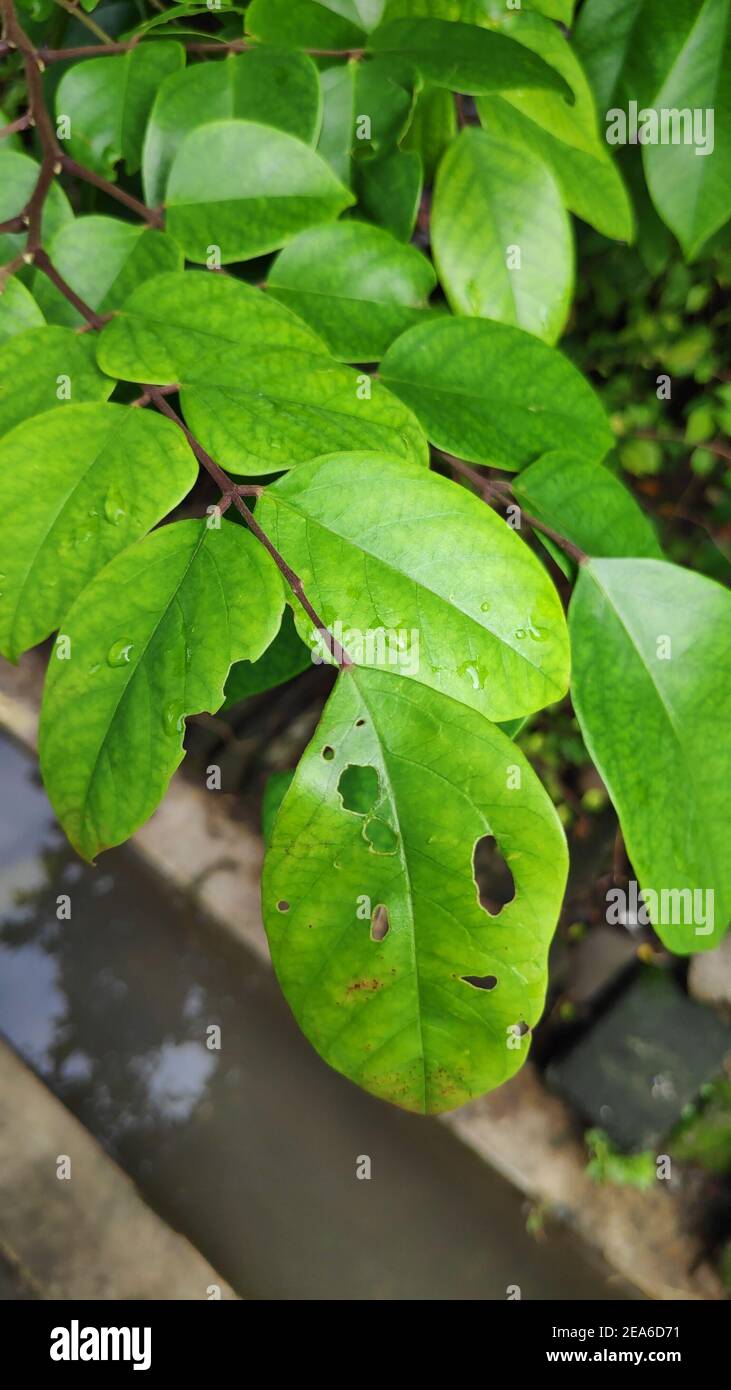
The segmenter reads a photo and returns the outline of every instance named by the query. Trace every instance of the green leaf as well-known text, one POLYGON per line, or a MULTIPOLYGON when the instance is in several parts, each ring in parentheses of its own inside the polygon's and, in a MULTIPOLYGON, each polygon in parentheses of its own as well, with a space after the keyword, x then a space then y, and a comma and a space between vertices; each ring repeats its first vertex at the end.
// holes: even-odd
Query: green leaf
POLYGON ((11 277, 0 294, 0 345, 25 330, 44 325, 44 317, 36 301, 22 282, 15 277, 11 277))
POLYGON ((336 358, 348 362, 378 361, 394 338, 422 317, 437 278, 429 261, 415 247, 403 245, 384 230, 352 220, 304 232, 280 254, 269 273, 268 288, 274 296, 298 314, 318 332, 336 358))
POLYGON ((547 166, 522 146, 500 141, 475 128, 464 129, 448 150, 438 170, 431 215, 431 242, 438 273, 450 305, 456 313, 485 317, 521 327, 552 344, 558 338, 567 320, 573 287, 574 257, 572 233, 558 184, 547 166))
POLYGON ((607 468, 569 451, 554 451, 545 455, 520 473, 512 487, 516 499, 526 510, 564 536, 589 555, 597 557, 636 557, 663 558, 652 524, 631 494, 607 468))
POLYGON ((381 364, 380 377, 415 413, 433 444, 467 460, 516 471, 549 450, 575 448, 577 439, 587 460, 599 462, 614 442, 603 409, 590 386, 566 358, 531 335, 507 325, 475 319, 443 319, 411 328, 389 348, 381 364))
POLYGON ((215 712, 223 701, 225 681, 233 661, 255 660, 272 641, 280 621, 284 595, 279 574, 263 548, 242 528, 224 521, 219 528, 191 519, 160 528, 120 553, 85 588, 64 618, 64 631, 50 660, 41 715, 40 758, 44 783, 55 812, 73 846, 87 859, 129 837, 154 811, 183 757, 184 716, 204 711, 215 712))
POLYGON ((182 409, 193 433, 225 469, 247 477, 282 471, 326 451, 343 446, 395 453, 424 464, 429 460, 425 435, 409 410, 381 384, 331 360, 319 338, 287 309, 262 292, 227 277, 187 271, 184 275, 163 276, 142 286, 101 334, 98 352, 102 369, 131 381, 180 384, 182 409))
POLYGON ((558 181, 566 206, 605 235, 631 241, 633 233, 632 207, 621 177, 610 156, 603 131, 599 131, 592 93, 579 61, 558 28, 540 15, 525 13, 502 15, 501 30, 546 59, 565 77, 575 95, 575 105, 570 108, 563 99, 550 92, 523 92, 480 98, 477 104, 480 120, 488 132, 521 144, 545 161, 558 181))
POLYGON ((599 112, 603 113, 615 103, 625 108, 630 100, 636 100, 640 106, 653 104, 666 75, 684 44, 702 6, 704 0, 674 0, 671 6, 666 0, 584 0, 573 35, 573 43, 591 82, 599 112))
POLYGON ((458 22, 419 18, 396 20, 377 29, 369 38, 370 51, 395 54, 411 62, 427 82, 466 94, 474 95, 526 88, 536 88, 557 91, 570 101, 574 99, 571 90, 562 76, 539 57, 500 33, 458 22))
MULTIPOLYGON (((16 132, 0 136, 0 148, 3 152, 21 150, 22 144, 19 134, 16 132)), ((0 107, 0 129, 11 123, 11 119, 2 107, 0 107)))
POLYGON ((311 666, 311 654, 297 633, 291 608, 285 605, 280 629, 271 644, 259 659, 253 663, 247 660, 237 663, 232 667, 226 682, 224 710, 252 696, 280 686, 311 666))
POLYGON ((369 218, 389 231, 399 240, 408 241, 413 233, 419 208, 423 181, 420 157, 413 151, 396 150, 379 158, 364 161, 357 166, 357 193, 360 207, 369 218))
POLYGON ((261 822, 262 836, 265 846, 269 844, 275 820, 284 797, 294 777, 294 771, 289 770, 271 774, 266 783, 262 799, 261 812, 261 822))
MULTIPOLYGON (((27 155, 3 148, 0 152, 0 222, 4 222, 22 213, 35 188, 40 170, 39 165, 27 155)), ((53 182, 44 204, 42 223, 42 238, 45 245, 64 223, 72 221, 73 214, 65 194, 58 183, 53 182)), ((24 249, 27 233, 0 233, 0 263, 4 264, 10 261, 24 249)))
POLYGON ((145 128, 159 85, 173 72, 183 67, 186 53, 180 44, 166 40, 140 44, 125 54, 100 58, 87 58, 66 70, 56 91, 56 119, 67 117, 70 123, 70 134, 65 144, 70 156, 106 177, 113 177, 115 165, 123 158, 129 174, 139 170, 145 128))
POLYGON ((254 0, 247 10, 247 33, 268 42, 299 46, 344 49, 362 47, 366 32, 380 22, 385 0, 254 0))
POLYGON ((419 154, 426 183, 432 183, 439 161, 456 134, 457 127, 455 103, 452 94, 446 89, 427 85, 417 97, 411 124, 404 138, 402 146, 405 151, 419 154))
POLYGON ((22 421, 43 412, 70 404, 106 400, 114 388, 114 382, 98 370, 95 360, 95 344, 89 335, 79 335, 66 328, 44 326, 29 330, 15 337, 0 348, 0 437, 22 421))
POLYGON ((227 54, 221 61, 200 63, 172 74, 160 86, 146 130, 142 158, 142 175, 145 200, 154 207, 163 202, 169 172, 178 149, 187 134, 199 126, 222 119, 233 118, 256 121, 285 131, 312 145, 316 142, 321 120, 321 99, 318 72, 312 60, 306 54, 263 48, 239 55, 227 54))
POLYGON ((4 569, 0 607, 0 650, 12 661, 59 626, 67 609, 88 582, 113 556, 153 527, 180 502, 194 484, 199 469, 181 432, 169 421, 149 412, 109 403, 70 405, 63 411, 53 410, 21 423, 0 441, 0 540, 4 569))
POLYGON ((352 161, 391 151, 408 127, 414 103, 414 79, 409 67, 387 56, 365 62, 354 60, 325 70, 321 75, 323 102, 323 120, 318 149, 344 184, 351 186, 353 177, 352 161))
MULTIPOLYGON (((355 453, 333 455, 306 463, 265 491, 256 510, 262 526, 301 578, 310 601, 330 631, 338 623, 344 645, 357 663, 393 670, 470 705, 492 720, 511 719, 562 697, 568 684, 568 651, 563 611, 550 579, 531 551, 494 512, 467 490, 404 460, 355 453)), ((300 634, 310 643, 317 640, 309 620, 295 614, 300 634)))
POLYGON ((232 120, 214 122, 193 130, 184 139, 175 156, 167 184, 168 231, 181 243, 189 260, 206 263, 213 247, 219 247, 222 264, 248 259, 279 248, 305 228, 334 219, 354 198, 336 178, 325 161, 308 145, 285 132, 251 122, 232 120))
POLYGON ((583 565, 570 607, 573 674, 571 695, 586 745, 618 811, 628 854, 642 888, 658 894, 683 889, 699 894, 700 913, 693 902, 695 921, 684 921, 679 902, 674 924, 671 903, 650 915, 667 948, 683 955, 715 946, 731 916, 731 860, 728 854, 728 827, 731 816, 731 646, 731 594, 712 580, 654 559, 598 559, 583 565), (705 923, 709 892, 713 892, 713 919, 705 923))
POLYGON ((653 103, 662 112, 687 112, 677 126, 687 140, 689 134, 682 121, 693 122, 693 143, 659 143, 643 145, 643 161, 650 195, 661 217, 676 235, 688 260, 695 260, 709 237, 727 222, 731 214, 731 24, 731 8, 726 0, 707 0, 653 103), (696 132, 697 112, 702 114, 703 122, 696 132))
POLYGON ((555 811, 528 763, 505 735, 460 703, 392 675, 355 668, 341 675, 274 823, 265 862, 263 892, 265 923, 277 977, 301 1028, 325 1061, 368 1091, 406 1109, 429 1114, 449 1110, 503 1083, 526 1059, 531 1029, 541 1015, 546 985, 546 957, 567 878, 565 842, 555 811), (485 835, 494 835, 515 880, 515 898, 494 916, 481 906, 472 872, 473 847, 485 835), (353 770, 361 771, 361 789, 370 783, 370 806, 359 796, 357 809, 347 809, 353 770))
MULTIPOLYGON (((175 241, 165 233, 111 217, 87 216, 61 228, 50 243, 49 255, 54 267, 78 295, 95 310, 103 314, 119 309, 138 285, 163 272, 183 269, 183 254, 175 241)), ((84 323, 83 317, 42 272, 36 272, 33 284, 34 293, 48 321, 73 327, 84 323)))

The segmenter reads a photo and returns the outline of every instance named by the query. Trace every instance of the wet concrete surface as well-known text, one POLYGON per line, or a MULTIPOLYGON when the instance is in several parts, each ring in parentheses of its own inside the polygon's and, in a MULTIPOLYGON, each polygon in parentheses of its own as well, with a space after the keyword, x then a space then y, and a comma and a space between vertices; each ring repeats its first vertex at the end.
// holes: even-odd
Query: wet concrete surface
POLYGON ((269 972, 202 922, 189 903, 174 898, 127 849, 106 853, 96 869, 80 863, 56 827, 32 761, 8 742, 0 742, 0 1032, 137 1182, 146 1199, 172 1226, 183 1231, 242 1296, 277 1299, 504 1299, 509 1286, 519 1286, 523 1298, 578 1300, 616 1298, 624 1292, 597 1270, 568 1233, 552 1225, 539 1242, 527 1232, 523 1199, 435 1121, 404 1114, 365 1095, 326 1067, 302 1038, 269 972), (209 1049, 210 1029, 220 1029, 220 1049, 209 1049), (356 1177, 368 1157, 371 1179, 356 1177))

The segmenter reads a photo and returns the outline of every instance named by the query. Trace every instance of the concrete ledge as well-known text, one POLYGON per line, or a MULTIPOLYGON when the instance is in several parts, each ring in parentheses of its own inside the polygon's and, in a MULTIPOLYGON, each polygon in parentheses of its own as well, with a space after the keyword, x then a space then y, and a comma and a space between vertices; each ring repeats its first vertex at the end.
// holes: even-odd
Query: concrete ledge
POLYGON ((207 1300, 211 1285, 218 1285, 222 1299, 237 1296, 185 1238, 172 1230, 148 1208, 130 1180, 79 1123, 10 1049, 0 1042, 0 1249, 35 1298, 98 1300, 207 1300), (70 1179, 57 1177, 60 1155, 70 1159, 70 1179))
MULTIPOLYGON (((621 1278, 652 1300, 725 1298, 719 1278, 707 1263, 692 1269, 701 1256, 697 1241, 684 1230, 684 1210, 676 1195, 660 1183, 654 1192, 595 1185, 585 1174, 586 1159, 570 1113, 561 1101, 547 1092, 529 1061, 518 1075, 496 1092, 441 1119, 454 1134, 528 1197, 542 1204, 575 1229, 621 1278)), ((132 840, 136 851, 169 882, 193 896, 214 925, 264 960, 268 960, 268 947, 258 911, 261 840, 231 819, 215 793, 202 791, 176 776, 161 807, 132 840)), ((17 670, 0 663, 0 725, 33 748, 41 673, 37 657, 30 653, 17 670)))

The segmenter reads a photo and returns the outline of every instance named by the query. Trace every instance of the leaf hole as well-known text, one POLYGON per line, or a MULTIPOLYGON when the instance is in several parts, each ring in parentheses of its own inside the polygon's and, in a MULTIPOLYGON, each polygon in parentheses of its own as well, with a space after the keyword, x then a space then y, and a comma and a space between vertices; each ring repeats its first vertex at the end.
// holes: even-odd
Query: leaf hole
POLYGON ((512 873, 492 834, 487 834, 477 841, 473 854, 473 874, 481 907, 490 915, 498 916, 503 907, 515 898, 515 885, 512 873))
POLYGON ((322 757, 326 760, 332 760, 334 757, 334 750, 330 745, 323 747, 322 753, 322 757))
POLYGON ((378 904, 373 910, 371 918, 371 926, 370 933, 371 939, 375 942, 380 942, 384 940, 390 929, 390 925, 387 908, 382 904, 378 904))
POLYGON ((373 766, 349 764, 341 774, 338 783, 338 790, 345 809, 360 815, 367 815, 372 809, 378 799, 379 789, 378 773, 373 766))
POLYGON ((290 907, 289 901, 284 900, 280 900, 277 904, 277 910, 283 913, 289 912, 290 907))
POLYGON ((475 988, 483 990, 489 991, 495 988, 498 982, 497 977, 493 975, 480 976, 471 975, 460 977, 463 982, 475 988))
POLYGON ((356 728, 363 727, 366 723, 365 719, 361 718, 356 721, 355 726, 356 728))

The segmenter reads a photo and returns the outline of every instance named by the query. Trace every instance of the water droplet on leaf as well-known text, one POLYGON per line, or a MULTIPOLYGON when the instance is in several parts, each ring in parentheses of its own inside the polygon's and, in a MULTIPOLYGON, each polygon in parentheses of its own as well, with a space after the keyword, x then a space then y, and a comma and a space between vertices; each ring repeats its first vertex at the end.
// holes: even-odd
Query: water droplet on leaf
POLYGON ((118 667, 129 663, 130 659, 130 655, 133 649, 133 644, 124 639, 120 639, 110 646, 107 656, 107 663, 113 667, 118 667))

